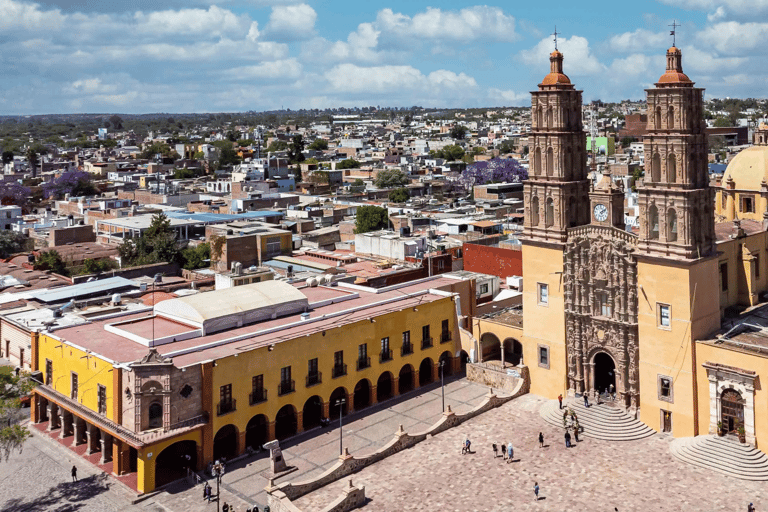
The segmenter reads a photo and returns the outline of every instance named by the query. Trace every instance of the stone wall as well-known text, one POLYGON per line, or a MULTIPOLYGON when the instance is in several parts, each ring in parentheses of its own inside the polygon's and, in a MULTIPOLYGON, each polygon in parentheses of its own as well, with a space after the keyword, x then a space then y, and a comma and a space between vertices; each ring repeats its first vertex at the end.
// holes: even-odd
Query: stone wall
MULTIPOLYGON (((365 504, 365 487, 355 487, 350 478, 348 486, 343 491, 339 497, 324 508, 319 512, 345 512, 360 507, 365 504)), ((274 491, 268 495, 268 504, 272 512, 301 512, 282 491, 274 491)))
POLYGON ((508 392, 513 392, 522 384, 526 393, 528 392, 529 370, 527 366, 522 365, 502 371, 499 367, 488 365, 481 363, 468 363, 466 369, 467 380, 487 386, 494 389, 499 389, 508 392))

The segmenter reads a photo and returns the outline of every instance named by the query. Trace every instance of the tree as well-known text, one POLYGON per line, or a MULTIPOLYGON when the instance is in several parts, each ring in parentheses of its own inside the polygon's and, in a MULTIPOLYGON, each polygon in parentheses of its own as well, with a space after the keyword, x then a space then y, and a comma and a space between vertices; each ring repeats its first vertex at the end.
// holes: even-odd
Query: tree
POLYGON ((92 175, 84 171, 67 171, 57 178, 42 185, 44 197, 49 198, 59 198, 64 197, 67 193, 71 196, 88 196, 95 195, 98 191, 92 181, 92 175))
POLYGON ((362 206, 357 209, 355 225, 355 233, 358 234, 374 231, 387 228, 389 223, 388 218, 388 213, 387 209, 370 205, 372 206, 362 206))
POLYGON ((141 159, 150 159, 154 158, 157 154, 161 154, 164 157, 173 157, 178 158, 179 155, 167 144, 160 142, 155 142, 150 145, 145 147, 140 156, 141 159))
POLYGON ((298 163, 302 162, 305 158, 303 154, 304 147, 303 136, 299 134, 294 136, 288 150, 288 156, 291 163, 298 163))
POLYGON ((183 268, 187 270, 192 270, 209 266, 207 262, 211 256, 211 249, 209 243, 204 243, 194 247, 185 248, 182 252, 183 268))
POLYGON ((289 149, 288 143, 284 141, 279 140, 275 140, 266 148, 266 152, 271 153, 286 151, 289 149))
POLYGON ((717 127, 729 127, 733 126, 733 124, 730 119, 726 117, 720 116, 715 119, 714 126, 717 127))
POLYGON ((174 179, 189 179, 197 177, 199 174, 199 172, 193 169, 185 168, 178 168, 174 170, 174 179))
POLYGON ((19 424, 21 418, 18 411, 21 406, 21 397, 27 395, 34 388, 34 382, 25 374, 15 375, 10 366, 0 367, 0 425, 4 425, 0 429, 0 460, 7 462, 11 453, 15 451, 21 453, 25 442, 31 435, 27 427, 19 424))
POLYGON ((119 130, 123 129, 123 121, 121 117, 117 115, 112 115, 109 119, 109 121, 113 127, 117 130, 119 130))
POLYGON ((151 223, 141 236, 134 238, 126 238, 118 248, 119 253, 124 266, 132 266, 163 262, 181 262, 181 256, 175 234, 171 227, 170 220, 165 214, 160 213, 153 216, 151 223))
POLYGON ((99 274, 106 271, 111 270, 115 266, 113 261, 109 259, 103 259, 97 260, 89 258, 84 260, 84 265, 81 274, 84 275, 99 274))
POLYGON ((336 169, 346 169, 359 168, 361 165, 359 161, 352 159, 346 159, 336 164, 336 169))
POLYGON ((4 205, 10 205, 25 206, 30 194, 30 189, 17 182, 10 182, 4 181, 0 183, 0 203, 4 205))
POLYGON ((504 140, 498 147, 500 154, 506 154, 515 152, 515 147, 513 141, 509 140, 504 140))
POLYGON ((407 201, 410 197, 410 196, 406 188, 398 188, 390 192, 388 196, 389 200, 395 203, 403 203, 407 201))
POLYGON ((460 146, 456 145, 446 145, 443 149, 435 151, 435 156, 438 158, 442 158, 448 161, 457 161, 462 159, 465 153, 464 149, 460 146))
POLYGON ((625 148, 629 147, 632 142, 634 141, 633 137, 626 136, 621 139, 621 144, 623 148, 625 148))
POLYGON ((452 139, 462 140, 466 137, 467 129, 466 127, 460 125, 456 125, 451 128, 450 135, 452 139))
POLYGON ((12 163, 14 158, 14 152, 12 151, 3 151, 2 154, 2 162, 4 165, 7 164, 12 163))
POLYGON ((62 275, 66 275, 67 273, 66 266, 59 252, 53 249, 39 253, 34 265, 34 270, 49 270, 54 273, 62 275))
POLYGON ((504 182, 509 183, 515 183, 523 181, 528 178, 528 173, 516 159, 493 159, 492 160, 477 162, 470 165, 463 171, 460 177, 460 181, 466 188, 470 189, 475 185, 504 182))
POLYGON ((25 238, 22 234, 7 230, 2 230, 0 233, 0 258, 7 258, 13 254, 24 251, 25 246, 25 238))
POLYGON ((318 151, 323 151, 328 149, 328 142, 324 139, 320 138, 316 138, 308 147, 308 149, 318 151))
POLYGON ((382 170, 378 172, 374 181, 374 185, 379 188, 388 188, 404 186, 410 182, 410 181, 407 175, 401 171, 396 169, 392 169, 390 170, 382 170))
POLYGON ((33 148, 31 147, 27 149, 26 156, 28 164, 33 176, 36 176, 37 172, 38 160, 38 152, 33 148))

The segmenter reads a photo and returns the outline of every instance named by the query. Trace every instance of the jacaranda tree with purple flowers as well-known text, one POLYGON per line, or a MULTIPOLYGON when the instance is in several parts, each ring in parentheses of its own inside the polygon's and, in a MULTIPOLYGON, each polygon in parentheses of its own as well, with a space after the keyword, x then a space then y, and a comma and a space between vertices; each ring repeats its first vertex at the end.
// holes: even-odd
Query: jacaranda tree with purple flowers
POLYGON ((30 194, 30 189, 15 181, 2 181, 0 184, 0 204, 7 205, 25 206, 30 194))
POLYGON ((469 190, 476 185, 482 185, 490 183, 515 183, 525 181, 528 177, 528 172, 516 159, 497 159, 476 162, 468 166, 461 174, 460 181, 465 188, 469 190))
POLYGON ((49 182, 43 184, 42 186, 44 197, 49 198, 61 198, 68 194, 71 196, 88 196, 96 194, 98 191, 91 181, 92 177, 90 173, 83 171, 68 171, 49 182))

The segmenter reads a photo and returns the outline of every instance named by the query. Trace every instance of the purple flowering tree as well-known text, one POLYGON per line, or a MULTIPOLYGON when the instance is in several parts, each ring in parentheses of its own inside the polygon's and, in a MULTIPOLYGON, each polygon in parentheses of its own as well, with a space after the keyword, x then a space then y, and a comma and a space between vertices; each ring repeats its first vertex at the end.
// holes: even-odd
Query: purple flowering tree
POLYGON ((25 206, 30 194, 30 189, 15 181, 2 181, 0 184, 0 203, 3 205, 10 205, 25 206))
POLYGON ((481 185, 491 183, 511 183, 522 182, 528 178, 528 173, 516 159, 492 159, 487 161, 482 161, 476 162, 468 166, 461 174, 460 181, 466 189, 471 190, 474 185, 481 185))
POLYGON ((64 197, 67 193, 71 196, 88 196, 96 194, 98 191, 91 181, 92 177, 90 173, 83 171, 68 171, 49 182, 43 184, 42 186, 44 197, 49 198, 64 197))

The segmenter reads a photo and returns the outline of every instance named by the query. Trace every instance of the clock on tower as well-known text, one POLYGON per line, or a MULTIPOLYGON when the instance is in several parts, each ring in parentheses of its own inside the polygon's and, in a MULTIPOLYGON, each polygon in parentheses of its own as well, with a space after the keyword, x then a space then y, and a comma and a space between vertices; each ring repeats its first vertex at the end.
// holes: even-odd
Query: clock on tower
POLYGON ((592 207, 592 224, 612 226, 623 230, 625 229, 624 218, 624 191, 620 184, 614 182, 608 169, 606 168, 600 181, 590 193, 590 203, 592 207))

